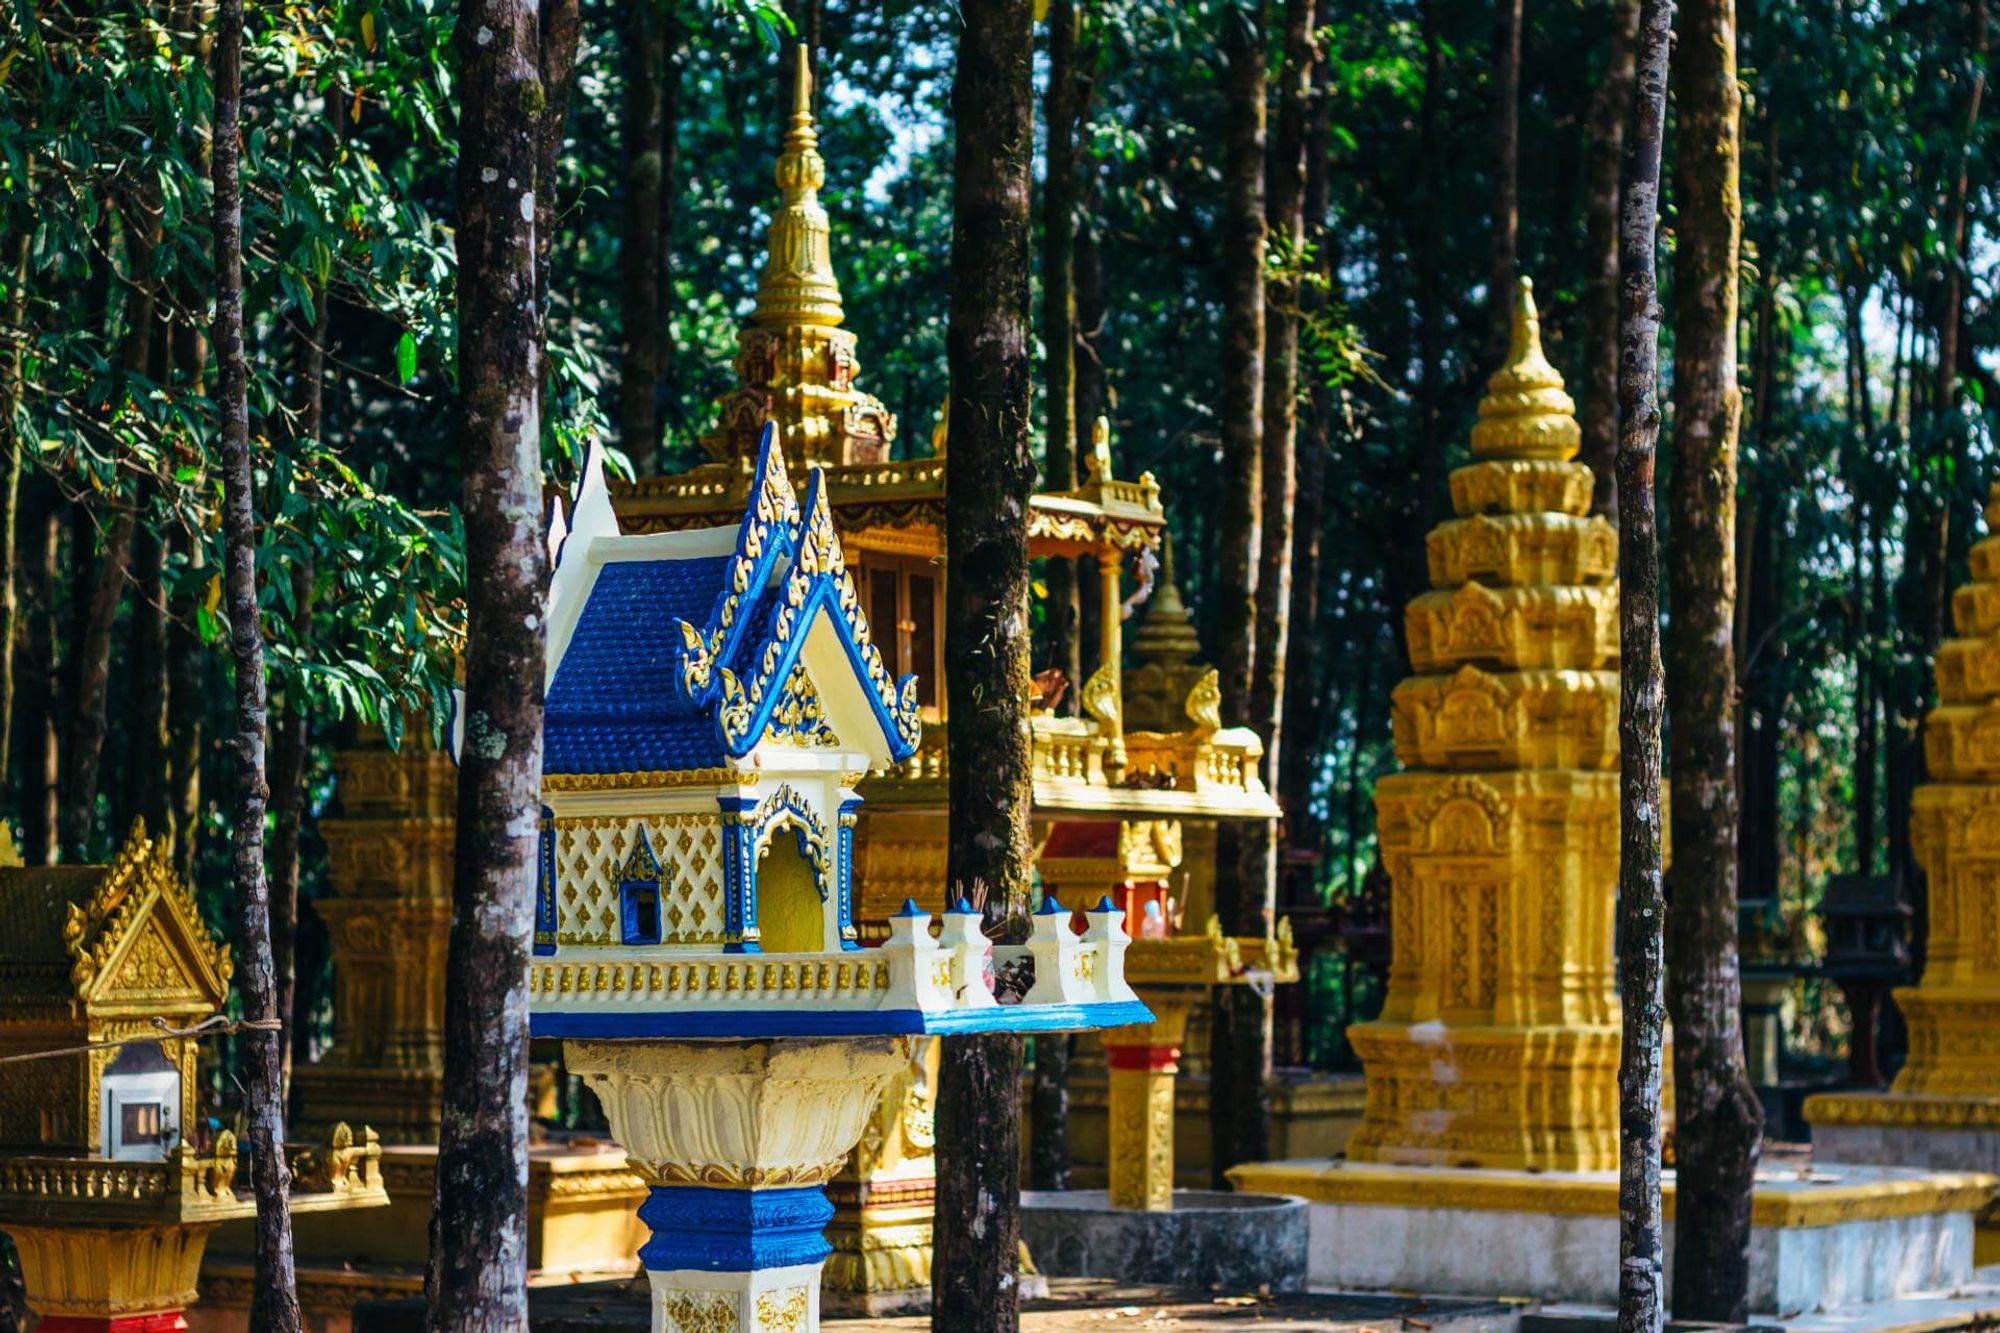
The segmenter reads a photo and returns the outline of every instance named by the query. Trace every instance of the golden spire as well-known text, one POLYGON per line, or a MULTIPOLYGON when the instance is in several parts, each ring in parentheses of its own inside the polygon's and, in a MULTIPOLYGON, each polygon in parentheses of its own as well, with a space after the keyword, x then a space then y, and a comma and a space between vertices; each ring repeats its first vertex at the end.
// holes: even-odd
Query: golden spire
POLYGON ((842 299, 830 258, 829 219, 817 196, 825 180, 825 163, 819 153, 815 121, 812 111, 812 77, 808 47, 799 45, 796 55, 793 110, 774 172, 781 198, 769 228, 769 255, 760 280, 753 322, 765 328, 808 325, 830 328, 839 326, 843 320, 842 299))
POLYGON ((1488 392, 1478 406, 1478 421, 1471 433, 1471 449, 1476 457, 1569 460, 1577 454, 1581 440, 1573 400, 1564 390, 1562 377, 1545 357, 1541 344, 1539 319, 1529 278, 1520 278, 1514 302, 1508 362, 1488 380, 1488 392))
POLYGON ((1162 562, 1156 588, 1133 635, 1132 646, 1134 657, 1141 663, 1168 666, 1182 666, 1193 662, 1200 655, 1200 642, 1191 617, 1178 590, 1171 537, 1162 534, 1162 562))

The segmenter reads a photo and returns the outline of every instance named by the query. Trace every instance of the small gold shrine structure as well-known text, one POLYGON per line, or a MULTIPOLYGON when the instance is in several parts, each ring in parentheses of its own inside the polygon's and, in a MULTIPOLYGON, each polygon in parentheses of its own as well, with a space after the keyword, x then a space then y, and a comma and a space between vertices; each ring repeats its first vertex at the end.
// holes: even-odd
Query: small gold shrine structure
MULTIPOLYGON (((1971 547, 1971 582, 1955 591, 1951 607, 1956 635, 1941 646, 1935 663, 1939 702, 1926 719, 1925 752, 1930 780, 1914 792, 1910 837, 1928 886, 1929 923, 1924 970, 1918 985, 1893 992, 1909 1030, 1909 1057, 1888 1091, 1822 1093, 1806 1101, 1816 1160, 2000 1171, 2000 705, 2000 537, 1989 535, 1971 547)), ((1988 1208, 1980 1218, 1979 1261, 2000 1261, 2000 1209, 1988 1208)), ((1989 493, 1985 516, 1990 533, 2000 521, 2000 484, 1989 493)))
POLYGON ((1516 299, 1509 362, 1492 378, 1471 438, 1475 462, 1449 478, 1455 514, 1426 540, 1433 590, 1410 603, 1405 625, 1414 674, 1393 693, 1394 740, 1403 769, 1377 785, 1378 836, 1392 887, 1392 960, 1381 1018, 1349 1033, 1367 1076, 1366 1118, 1347 1146, 1349 1159, 1574 1171, 1616 1167, 1619 1023, 1613 973, 1613 901, 1618 851, 1618 616, 1615 530, 1588 512, 1592 473, 1573 459, 1580 439, 1572 402, 1542 351, 1531 289, 1524 280, 1516 299))
MULTIPOLYGON (((737 388, 723 400, 721 424, 703 441, 711 460, 684 473, 614 486, 613 501, 624 534, 666 533, 736 521, 751 490, 759 428, 772 422, 790 477, 804 480, 815 467, 878 649, 891 675, 914 674, 922 733, 915 754, 864 776, 853 830, 855 931, 866 946, 887 941, 905 899, 934 914, 946 909, 946 723, 942 680, 946 431, 940 421, 930 458, 893 459, 896 418, 855 384, 861 367, 831 262, 829 223, 816 193, 825 180, 803 65, 775 175, 779 192, 755 312, 738 337, 737 388)), ((1033 557, 1093 562, 1102 612, 1095 637, 1095 668, 1077 691, 1082 717, 1058 716, 1053 699, 1032 718, 1037 841, 1048 842, 1059 826, 1096 825, 1115 841, 1161 834, 1212 849, 1212 820, 1276 818, 1277 808, 1257 774, 1263 747, 1253 731, 1221 726, 1199 668, 1126 671, 1122 620, 1150 594, 1165 517, 1156 480, 1114 477, 1108 427, 1095 428, 1077 489, 1035 494, 1027 517, 1033 557)), ((910 1070, 891 1082, 845 1172, 827 1187, 836 1207, 824 1280, 831 1304, 874 1313, 928 1300, 935 1174, 930 1144, 935 1042, 922 1041, 910 1070)), ((1246 941, 1235 957, 1255 959, 1270 941, 1246 941)))
MULTIPOLYGON (((167 1333, 187 1327, 181 1312, 195 1300, 196 1274, 211 1233, 223 1222, 254 1214, 254 1201, 235 1187, 239 1155, 233 1133, 198 1134, 197 1038, 160 1033, 185 1032, 217 1014, 227 999, 232 967, 228 951, 211 937, 163 839, 149 839, 141 822, 109 865, 24 867, 7 844, 0 866, 0 1057, 9 1059, 0 1075, 0 1223, 20 1255, 28 1297, 45 1333, 167 1333), (17 1057, 82 1047, 73 1054, 24 1060, 17 1057)), ((340 1124, 322 1148, 287 1149, 294 1173, 293 1212, 385 1205, 374 1134, 340 1124)))

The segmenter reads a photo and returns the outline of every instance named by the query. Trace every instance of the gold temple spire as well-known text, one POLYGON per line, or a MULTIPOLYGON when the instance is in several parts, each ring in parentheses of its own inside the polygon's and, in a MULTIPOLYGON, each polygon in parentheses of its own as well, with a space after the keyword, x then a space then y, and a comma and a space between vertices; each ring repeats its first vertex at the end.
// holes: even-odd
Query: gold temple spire
POLYGON ((760 279, 753 322, 768 329, 804 324, 829 328, 840 326, 843 318, 842 298, 830 259, 830 223, 817 195, 825 180, 825 163, 819 152, 815 118, 812 112, 812 75, 808 47, 797 47, 792 112, 774 172, 781 197, 769 229, 769 257, 760 279))
POLYGON ((1133 655, 1140 663, 1176 667, 1193 663, 1200 654, 1200 642, 1190 614, 1178 589, 1171 536, 1162 534, 1162 566, 1158 574, 1157 589, 1149 601, 1132 639, 1133 655))
POLYGON ((1575 418, 1575 403, 1565 391, 1562 377, 1546 358, 1542 348, 1539 321, 1530 279, 1520 278, 1514 300, 1508 362, 1490 378, 1470 440, 1476 457, 1569 460, 1575 456, 1580 446, 1580 428, 1575 418))

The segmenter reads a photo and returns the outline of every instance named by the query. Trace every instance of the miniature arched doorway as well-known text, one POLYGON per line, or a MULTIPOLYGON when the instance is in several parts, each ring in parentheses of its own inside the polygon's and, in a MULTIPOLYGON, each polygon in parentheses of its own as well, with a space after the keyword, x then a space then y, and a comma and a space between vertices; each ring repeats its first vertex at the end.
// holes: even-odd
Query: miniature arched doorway
POLYGON ((823 905, 812 866, 804 856, 793 830, 779 830, 765 845, 756 874, 757 909, 761 948, 768 953, 798 953, 821 952, 826 948, 823 905))
POLYGON ((182 1092, 180 1069, 167 1057, 158 1042, 141 1041, 125 1046, 108 1066, 100 1079, 100 1155, 117 1160, 151 1161, 164 1159, 179 1141, 182 1092))

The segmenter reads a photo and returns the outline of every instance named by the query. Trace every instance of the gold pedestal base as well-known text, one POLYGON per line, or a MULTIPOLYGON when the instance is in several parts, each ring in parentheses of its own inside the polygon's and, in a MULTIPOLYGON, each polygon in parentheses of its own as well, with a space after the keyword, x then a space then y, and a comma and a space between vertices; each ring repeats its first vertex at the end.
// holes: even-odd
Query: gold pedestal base
POLYGON ((1347 1158, 1356 1162, 1560 1171, 1593 1171, 1615 1167, 1617 1160, 1616 1078, 1620 1040, 1617 1026, 1524 1028, 1454 1027, 1439 1023, 1406 1025, 1377 1022, 1350 1028, 1350 1040, 1367 1069, 1367 1107, 1363 1122, 1347 1145, 1347 1158))
POLYGON ((177 1222, 154 1225, 110 1226, 19 1224, 9 1220, 5 1226, 16 1247, 31 1308, 46 1321, 52 1317, 108 1321, 184 1310, 197 1298, 197 1276, 214 1224, 177 1222))

